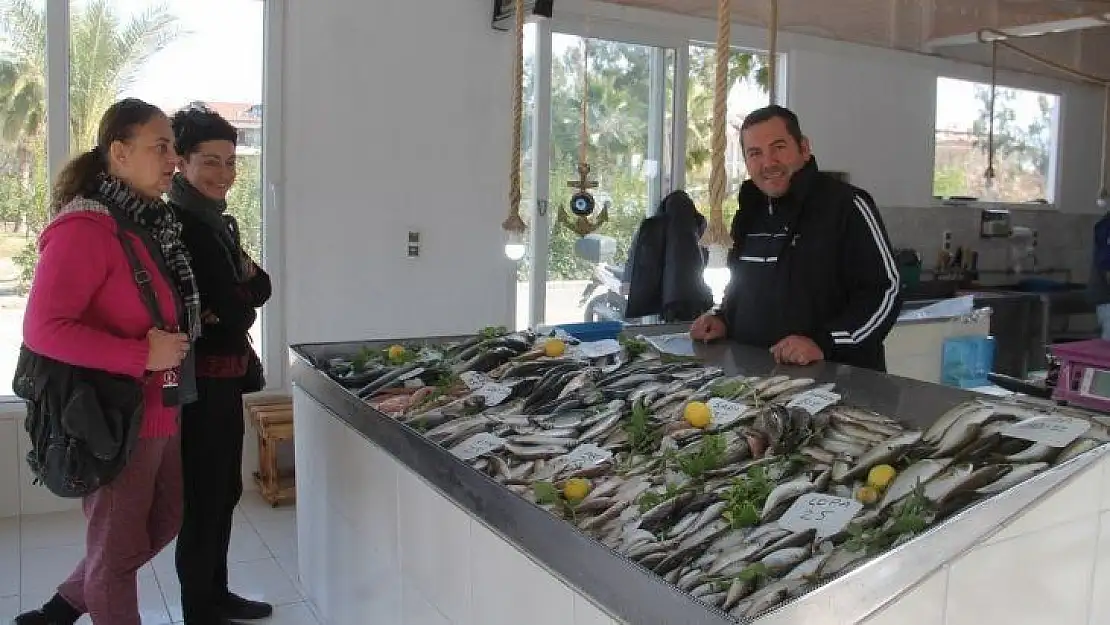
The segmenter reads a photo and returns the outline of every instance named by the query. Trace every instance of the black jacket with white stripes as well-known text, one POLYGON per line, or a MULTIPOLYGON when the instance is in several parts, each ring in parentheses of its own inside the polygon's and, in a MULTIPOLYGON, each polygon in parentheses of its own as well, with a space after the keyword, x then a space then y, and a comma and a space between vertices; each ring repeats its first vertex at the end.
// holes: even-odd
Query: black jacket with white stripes
POLYGON ((731 339, 758 347, 769 347, 791 334, 812 338, 830 361, 885 371, 884 342, 900 310, 899 279, 888 236, 870 194, 818 171, 813 158, 792 177, 788 195, 770 201, 749 179, 742 185, 739 196, 740 207, 730 230, 735 245, 728 256, 732 277, 719 315, 725 320, 731 339))

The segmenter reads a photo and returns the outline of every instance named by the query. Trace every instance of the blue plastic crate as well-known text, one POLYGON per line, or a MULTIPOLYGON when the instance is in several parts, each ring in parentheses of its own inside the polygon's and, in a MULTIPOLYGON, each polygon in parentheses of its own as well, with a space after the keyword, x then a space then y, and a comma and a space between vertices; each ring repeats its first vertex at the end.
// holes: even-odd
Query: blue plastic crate
POLYGON ((617 321, 606 321, 604 322, 574 323, 564 324, 560 324, 556 326, 582 342, 589 342, 598 341, 606 339, 616 339, 623 329, 624 323, 617 321))
POLYGON ((972 388, 990 385, 988 375, 993 369, 993 362, 995 349, 994 338, 990 336, 967 336, 963 337, 952 337, 944 339, 941 366, 941 384, 962 388, 972 388))

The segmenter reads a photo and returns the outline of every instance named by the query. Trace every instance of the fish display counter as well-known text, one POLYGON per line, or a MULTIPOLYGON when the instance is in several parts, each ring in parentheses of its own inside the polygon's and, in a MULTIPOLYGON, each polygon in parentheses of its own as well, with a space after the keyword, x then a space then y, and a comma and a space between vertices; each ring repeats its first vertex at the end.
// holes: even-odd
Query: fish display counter
POLYGON ((293 351, 299 569, 303 588, 327 623, 580 624, 868 623, 880 620, 932 624, 906 598, 1017 519, 1102 469, 1110 435, 1104 415, 1029 400, 989 398, 945 387, 830 363, 804 367, 777 367, 765 351, 732 344, 697 345, 672 334, 675 327, 628 328, 619 340, 588 341, 490 329, 473 336, 299 345, 293 351))

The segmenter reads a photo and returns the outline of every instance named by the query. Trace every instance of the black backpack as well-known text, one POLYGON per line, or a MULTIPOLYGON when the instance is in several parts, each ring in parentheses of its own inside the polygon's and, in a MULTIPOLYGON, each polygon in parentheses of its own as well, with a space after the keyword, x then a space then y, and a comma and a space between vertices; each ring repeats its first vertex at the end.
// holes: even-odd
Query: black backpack
MULTIPOLYGON (((125 467, 137 442, 144 414, 144 382, 132 377, 67 364, 36 353, 21 344, 13 385, 13 392, 27 403, 25 426, 32 444, 26 459, 37 482, 44 485, 55 495, 65 498, 79 498, 90 494, 115 479, 125 467)), ((117 232, 141 295, 156 327, 164 327, 164 320, 158 307, 148 272, 141 264, 125 231, 138 231, 136 224, 113 211, 118 227, 117 232)))

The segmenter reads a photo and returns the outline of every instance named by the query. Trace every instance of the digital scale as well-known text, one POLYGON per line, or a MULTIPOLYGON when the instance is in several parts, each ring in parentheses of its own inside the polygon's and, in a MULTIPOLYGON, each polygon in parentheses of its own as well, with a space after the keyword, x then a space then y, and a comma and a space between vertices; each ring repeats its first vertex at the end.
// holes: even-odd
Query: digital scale
POLYGON ((1064 401, 1070 404, 1102 412, 1110 413, 1110 341, 1095 339, 1084 341, 1065 343, 1051 346, 1050 350, 1060 363, 1059 377, 1053 393, 1053 400, 1064 401))

